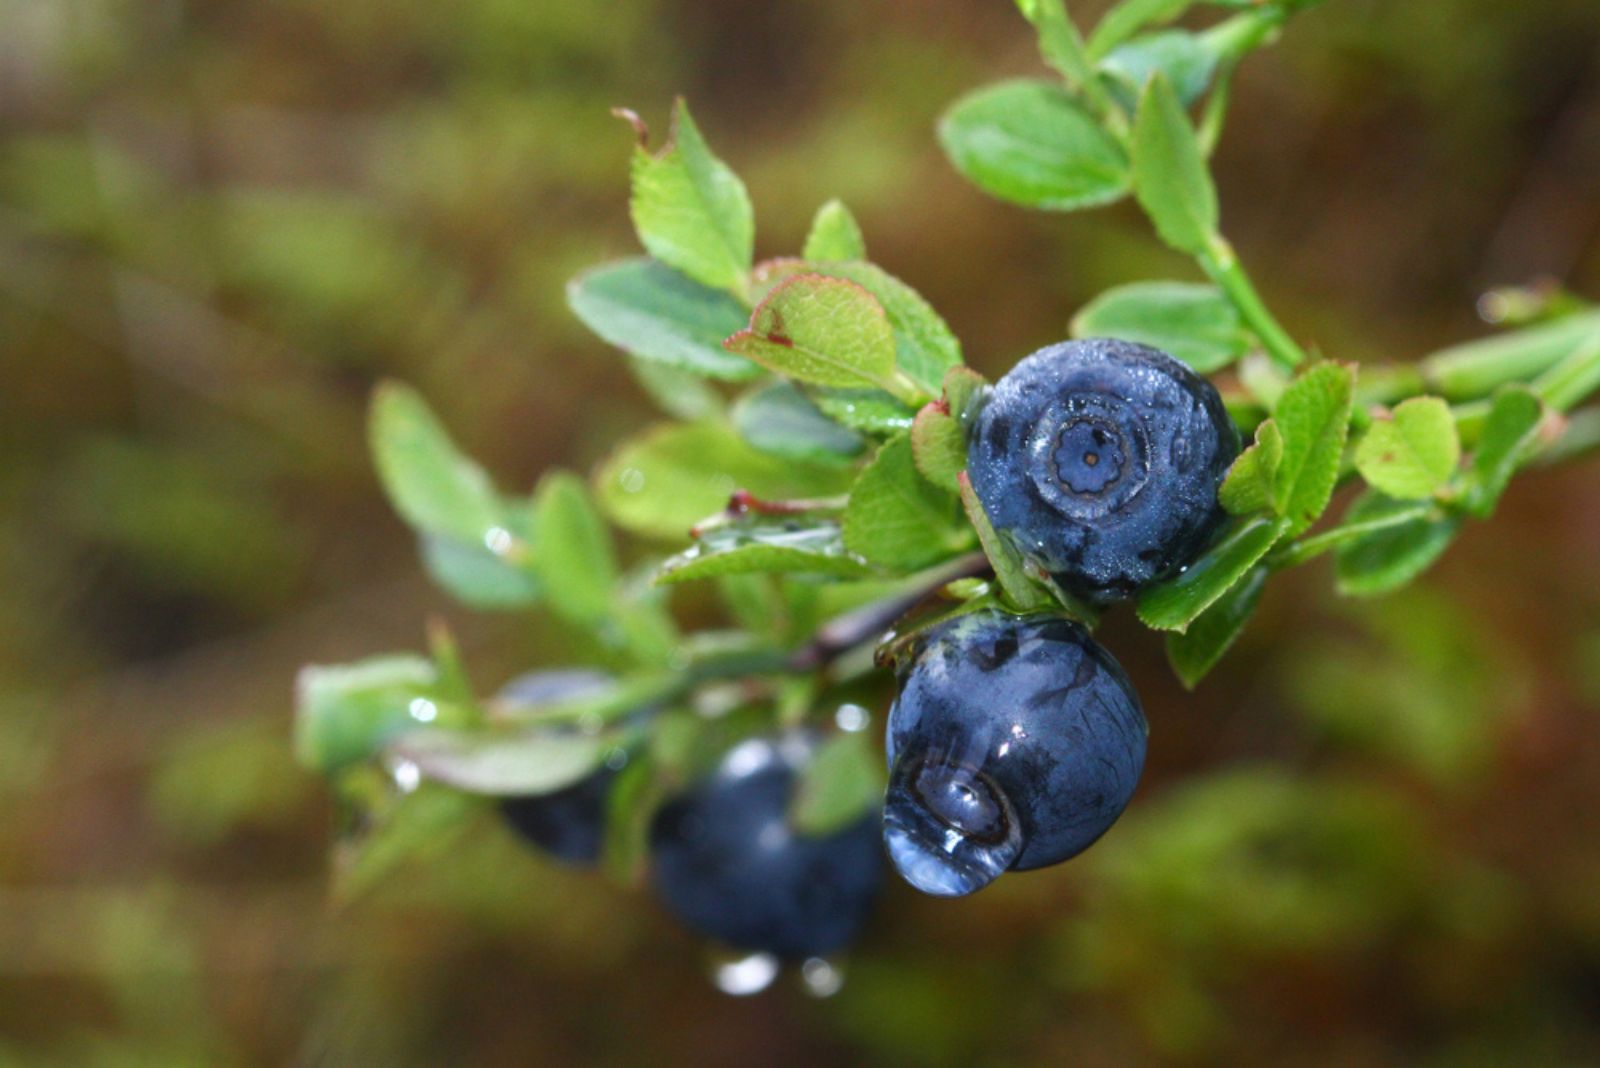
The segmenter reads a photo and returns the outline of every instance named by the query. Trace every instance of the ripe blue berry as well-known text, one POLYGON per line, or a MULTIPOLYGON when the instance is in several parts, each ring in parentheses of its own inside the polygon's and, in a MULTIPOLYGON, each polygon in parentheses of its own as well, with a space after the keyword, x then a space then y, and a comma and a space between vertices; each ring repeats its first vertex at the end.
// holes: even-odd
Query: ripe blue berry
MULTIPOLYGON (((548 794, 501 799, 501 814, 521 837, 552 857, 578 865, 593 865, 598 859, 602 845, 608 795, 618 772, 604 766, 576 784, 548 794)), ((502 689, 495 700, 525 710, 558 701, 577 699, 597 694, 615 683, 605 672, 581 668, 540 671, 519 676, 502 689)))
POLYGON ((813 756, 817 740, 809 732, 747 740, 728 752, 714 773, 690 792, 665 805, 653 820, 650 836, 653 886, 666 907, 689 926, 732 946, 793 960, 832 953, 853 941, 863 925, 880 884, 882 865, 875 814, 835 834, 813 837, 800 834, 789 824, 788 813, 799 771, 813 756))
POLYGON ((1176 360, 1153 348, 1117 340, 1095 339, 1057 343, 1028 356, 998 382, 972 425, 968 453, 968 476, 993 525, 1072 594, 1100 603, 1121 599, 1189 564, 1205 546, 1223 517, 1216 493, 1239 448, 1238 434, 1214 387, 1176 360))
POLYGON ((957 897, 981 888, 1008 869, 1026 870, 1055 864, 1083 851, 1111 826, 1129 802, 1143 766, 1148 728, 1134 689, 1116 661, 1076 623, 1055 617, 1017 617, 986 609, 940 624, 921 637, 900 672, 898 694, 889 716, 886 744, 891 776, 884 809, 884 836, 891 858, 909 883, 928 894, 957 897))

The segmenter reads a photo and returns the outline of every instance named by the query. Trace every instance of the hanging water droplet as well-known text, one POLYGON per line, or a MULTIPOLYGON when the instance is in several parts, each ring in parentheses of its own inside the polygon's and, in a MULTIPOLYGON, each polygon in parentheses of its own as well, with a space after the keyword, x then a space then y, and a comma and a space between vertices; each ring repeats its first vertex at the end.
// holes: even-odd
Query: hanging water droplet
POLYGON ((757 994, 769 987, 777 976, 780 968, 778 959, 770 953, 756 953, 743 957, 715 962, 712 971, 712 980, 719 990, 732 996, 742 997, 757 994))
POLYGON ((437 706, 433 701, 419 697, 412 700, 408 707, 409 715, 418 722, 431 723, 437 718, 438 712, 437 706))

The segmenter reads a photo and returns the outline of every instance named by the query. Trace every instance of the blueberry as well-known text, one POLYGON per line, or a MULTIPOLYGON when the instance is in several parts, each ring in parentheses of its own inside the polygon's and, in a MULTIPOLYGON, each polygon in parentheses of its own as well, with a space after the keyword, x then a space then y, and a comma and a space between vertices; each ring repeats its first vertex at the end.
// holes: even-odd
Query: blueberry
POLYGON ((709 778, 660 809, 651 826, 652 884, 666 907, 688 926, 729 945, 793 960, 832 953, 852 942, 864 924, 881 881, 882 864, 876 813, 831 836, 800 835, 787 818, 799 770, 812 758, 818 739, 803 731, 778 737, 758 737, 742 742, 729 751, 709 778))
MULTIPOLYGON (((504 798, 499 805, 503 816, 519 836, 551 856, 577 865, 591 865, 597 861, 601 850, 608 797, 617 772, 606 766, 576 784, 548 794, 504 798)), ((615 685, 611 676, 597 670, 576 668, 547 670, 525 674, 509 682, 496 697, 497 702, 526 710, 545 704, 595 695, 615 685)))
POLYGON ((1025 358, 996 384, 970 428, 968 476, 993 525, 1071 593, 1100 604, 1120 599, 1189 565, 1207 544, 1223 517, 1216 493, 1239 448, 1238 433, 1212 385, 1160 350, 1122 341, 1095 338, 1051 345, 1025 358))
POLYGON ((1146 751, 1147 723, 1131 684, 1115 660, 1075 622, 1055 617, 1017 617, 985 609, 936 626, 921 636, 899 673, 899 691, 888 720, 887 740, 890 780, 884 809, 884 837, 890 856, 908 883, 933 896, 959 896, 976 891, 1009 869, 1026 870, 1055 864, 1082 852, 1109 828, 1126 806, 1137 784, 1146 751))

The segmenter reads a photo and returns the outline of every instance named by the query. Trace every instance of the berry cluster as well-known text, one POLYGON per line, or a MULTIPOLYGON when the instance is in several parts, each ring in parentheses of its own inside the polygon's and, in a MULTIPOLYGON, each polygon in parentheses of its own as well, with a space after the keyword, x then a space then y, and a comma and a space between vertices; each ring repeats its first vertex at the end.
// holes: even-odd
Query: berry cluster
MULTIPOLYGON (((788 817, 800 771, 813 759, 819 739, 813 730, 750 737, 728 751, 710 776, 665 803, 655 815, 649 831, 652 888, 663 905, 688 926, 730 946, 791 961, 824 956, 854 941, 864 924, 881 883, 882 865, 876 818, 865 818, 836 833, 811 837, 795 831, 788 817)), ((503 799, 500 810, 512 828, 528 841, 555 858, 579 865, 593 865, 600 857, 609 795, 619 772, 608 765, 568 788, 553 793, 503 799)), ((504 687, 499 700, 524 707, 580 697, 613 682, 603 673, 572 669, 531 673, 504 687)))
MULTIPOLYGON (((1053 865, 1082 852, 1105 832, 1127 806, 1143 768, 1148 726, 1133 687, 1115 659, 1073 619, 986 607, 949 618, 916 633, 899 661, 898 690, 887 724, 888 787, 880 826, 889 857, 910 885, 936 896, 968 895, 1004 873, 1053 865)), ((969 478, 993 524, 1031 565, 1086 601, 1107 604, 1175 573, 1204 549, 1222 517, 1216 492, 1238 449, 1237 434, 1212 386, 1160 351, 1119 341, 1091 340, 1052 345, 1023 360, 970 414, 969 478)), ((851 943, 864 923, 880 883, 879 820, 869 817, 829 836, 803 836, 788 821, 799 773, 817 752, 816 733, 798 730, 746 739, 728 751, 711 774, 658 810, 650 827, 651 884, 665 907, 688 925, 731 946, 794 960, 824 955, 851 943)), ((615 770, 606 768, 556 794, 503 800, 503 815, 522 836, 553 856, 580 864, 597 860, 615 770)), ((611 681, 596 671, 552 671, 525 676, 506 687, 500 699, 527 706, 582 695, 611 681)))

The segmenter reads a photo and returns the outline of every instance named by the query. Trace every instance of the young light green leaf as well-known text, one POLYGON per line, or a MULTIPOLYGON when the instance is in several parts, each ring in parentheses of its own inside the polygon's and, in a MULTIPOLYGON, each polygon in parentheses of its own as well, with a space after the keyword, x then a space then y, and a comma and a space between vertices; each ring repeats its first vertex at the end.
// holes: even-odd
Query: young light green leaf
POLYGON ((642 257, 602 265, 574 278, 567 289, 568 304, 583 323, 603 340, 624 350, 641 361, 707 377, 728 380, 745 380, 760 376, 762 369, 748 360, 723 350, 723 339, 745 326, 749 318, 743 306, 727 293, 707 287, 659 263, 642 257))
POLYGON ((1268 418, 1258 426, 1254 443, 1236 459, 1219 491, 1218 498, 1224 509, 1236 516, 1264 510, 1278 511, 1276 491, 1277 474, 1283 459, 1283 439, 1276 423, 1268 418))
POLYGON ((1094 74, 1085 45, 1077 28, 1068 14, 1063 0, 1017 0, 1018 10, 1036 27, 1041 53, 1047 63, 1075 85, 1087 88, 1092 87, 1094 74))
POLYGON ((1192 690, 1230 648, 1254 612, 1264 588, 1269 568, 1258 565, 1189 624, 1187 631, 1167 634, 1165 645, 1169 661, 1186 688, 1192 690))
POLYGON ((838 524, 830 522, 786 523, 742 524, 706 531, 691 548, 663 562, 657 577, 658 583, 669 584, 721 576, 756 573, 797 573, 857 577, 870 573, 871 569, 862 559, 846 550, 838 524))
POLYGON ((534 532, 537 546, 536 566, 550 607, 563 617, 575 623, 594 624, 610 616, 613 610, 613 590, 617 580, 617 565, 608 530, 591 501, 584 481, 570 472, 555 472, 542 479, 534 500, 534 532))
POLYGON ((1346 439, 1354 391, 1354 367, 1326 361, 1305 371, 1286 388, 1275 406, 1274 419, 1283 440, 1283 457, 1278 467, 1274 490, 1279 513, 1292 521, 1291 535, 1296 535, 1316 521, 1328 504, 1338 473, 1346 439))
POLYGON ((1374 420, 1354 452, 1356 466, 1367 482, 1388 496, 1400 499, 1425 499, 1443 487, 1455 472, 1460 456, 1460 439, 1448 405, 1443 399, 1435 397, 1414 397, 1399 404, 1387 418, 1380 416, 1374 420))
POLYGON ((1123 0, 1104 15, 1090 35, 1087 44, 1088 55, 1095 60, 1104 57, 1120 44, 1146 27, 1170 22, 1182 15, 1194 0, 1123 0))
POLYGON ((896 365, 903 374, 930 395, 937 395, 945 372, 962 364, 962 351, 958 340, 932 306, 910 286, 874 264, 858 261, 829 261, 815 264, 817 272, 832 278, 842 278, 865 288, 881 304, 894 332, 896 365))
POLYGON ((836 833, 860 820, 882 802, 885 786, 883 764, 868 741, 865 732, 837 734, 823 744, 802 773, 789 813, 791 823, 800 834, 818 836, 836 833))
MULTIPOLYGON (((1460 526, 1460 519, 1449 516, 1421 518, 1369 534, 1342 546, 1336 554, 1336 584, 1340 593, 1355 596, 1373 596, 1389 592, 1406 585, 1435 562, 1452 540, 1460 526)), ((1370 493, 1356 500, 1344 518, 1347 524, 1363 523, 1415 508, 1413 504, 1370 493)))
POLYGON ((721 424, 662 424, 624 442, 601 466, 594 481, 601 506, 617 524, 635 533, 681 540, 695 523, 725 508, 733 491, 744 489, 761 498, 777 500, 826 496, 844 492, 851 483, 853 471, 834 465, 820 465, 779 458, 753 449, 731 428, 721 424))
POLYGON ((1213 285, 1178 282, 1138 282, 1107 290, 1082 308, 1070 324, 1073 337, 1109 337, 1149 345, 1170 353, 1199 374, 1209 374, 1228 366, 1248 349, 1249 341, 1233 304, 1213 285))
POLYGON ((754 309, 748 328, 725 339, 724 347, 787 377, 818 385, 844 387, 888 384, 892 379, 895 363, 894 333, 881 304, 863 287, 845 280, 804 273, 782 282, 754 309))
POLYGON ((1010 81, 983 88, 958 100, 940 121, 938 134, 942 146, 956 169, 990 195, 1006 201, 1044 210, 1072 211, 1109 203, 1123 197, 1130 188, 1129 164, 1121 147, 1065 90, 1045 82, 1010 81))
POLYGON ((550 793, 572 785, 591 774, 617 742, 612 736, 573 731, 485 731, 471 732, 425 729, 398 737, 388 748, 394 757, 414 763, 426 778, 471 793, 499 796, 534 796, 550 793))
POLYGON ((846 389, 811 387, 806 390, 807 394, 828 417, 850 428, 879 437, 886 437, 911 428, 916 410, 882 390, 846 389))
POLYGON ((809 261, 837 261, 866 260, 867 252, 863 235, 858 223, 845 205, 837 198, 825 203, 816 213, 803 246, 802 258, 809 261))
POLYGON ((373 757, 393 736, 434 722, 463 723, 471 720, 470 710, 438 700, 439 676, 435 666, 425 658, 409 655, 375 657, 348 665, 304 667, 296 683, 295 754, 302 766, 325 774, 373 757))
POLYGON ((1544 413, 1543 405, 1532 391, 1523 386, 1504 387, 1496 394, 1477 444, 1467 479, 1463 502, 1468 511, 1482 519, 1490 516, 1514 473, 1526 460, 1537 437, 1544 413))
POLYGON ((1195 35, 1183 30, 1171 30, 1137 38, 1120 46, 1105 57, 1100 66, 1110 83, 1114 97, 1129 108, 1136 107, 1140 92, 1151 77, 1158 72, 1171 82, 1181 105, 1190 106, 1205 93, 1217 68, 1218 56, 1195 35))
POLYGON ((1282 518, 1256 517, 1238 520, 1223 538, 1184 571, 1172 579, 1148 589, 1138 599, 1137 614, 1146 625, 1156 629, 1184 631, 1207 609, 1232 589, 1291 528, 1290 521, 1282 518))
POLYGON ((772 455, 821 463, 847 464, 864 451, 867 442, 860 434, 828 418, 807 396, 791 383, 780 380, 763 386, 741 398, 732 411, 734 425, 749 444, 772 455))
POLYGON ((911 571, 936 563, 968 547, 972 530, 962 521, 955 497, 933 486, 917 472, 908 434, 891 439, 863 471, 852 488, 843 521, 844 546, 868 561, 901 571, 911 571))
POLYGON ((978 535, 980 544, 995 574, 1002 591, 1013 607, 1024 611, 1046 607, 1049 603, 1049 596, 1040 586, 1029 579, 1025 562, 1010 541, 995 530, 970 483, 967 474, 963 471, 957 476, 961 503, 969 521, 978 535))
POLYGON ((966 467, 966 435, 960 421, 950 413, 948 401, 927 404, 917 415, 911 431, 913 457, 918 471, 932 484, 951 493, 959 492, 958 476, 966 467))
POLYGON ((1139 101, 1132 134, 1133 179, 1135 194, 1163 240, 1178 251, 1197 256, 1206 250, 1217 230, 1219 215, 1217 193, 1194 129, 1172 85, 1164 75, 1157 73, 1147 83, 1139 101))
POLYGON ((382 383, 373 396, 369 422, 370 445, 378 473, 393 506, 408 523, 422 531, 443 535, 469 545, 484 545, 487 537, 505 525, 502 503, 485 471, 459 451, 419 393, 410 387, 393 381, 382 383))
POLYGON ((665 148, 653 155, 641 145, 634 150, 630 211, 640 240, 653 257, 711 288, 742 291, 753 256, 754 223, 752 206, 743 183, 729 167, 711 153, 681 98, 674 109, 673 128, 665 148))

